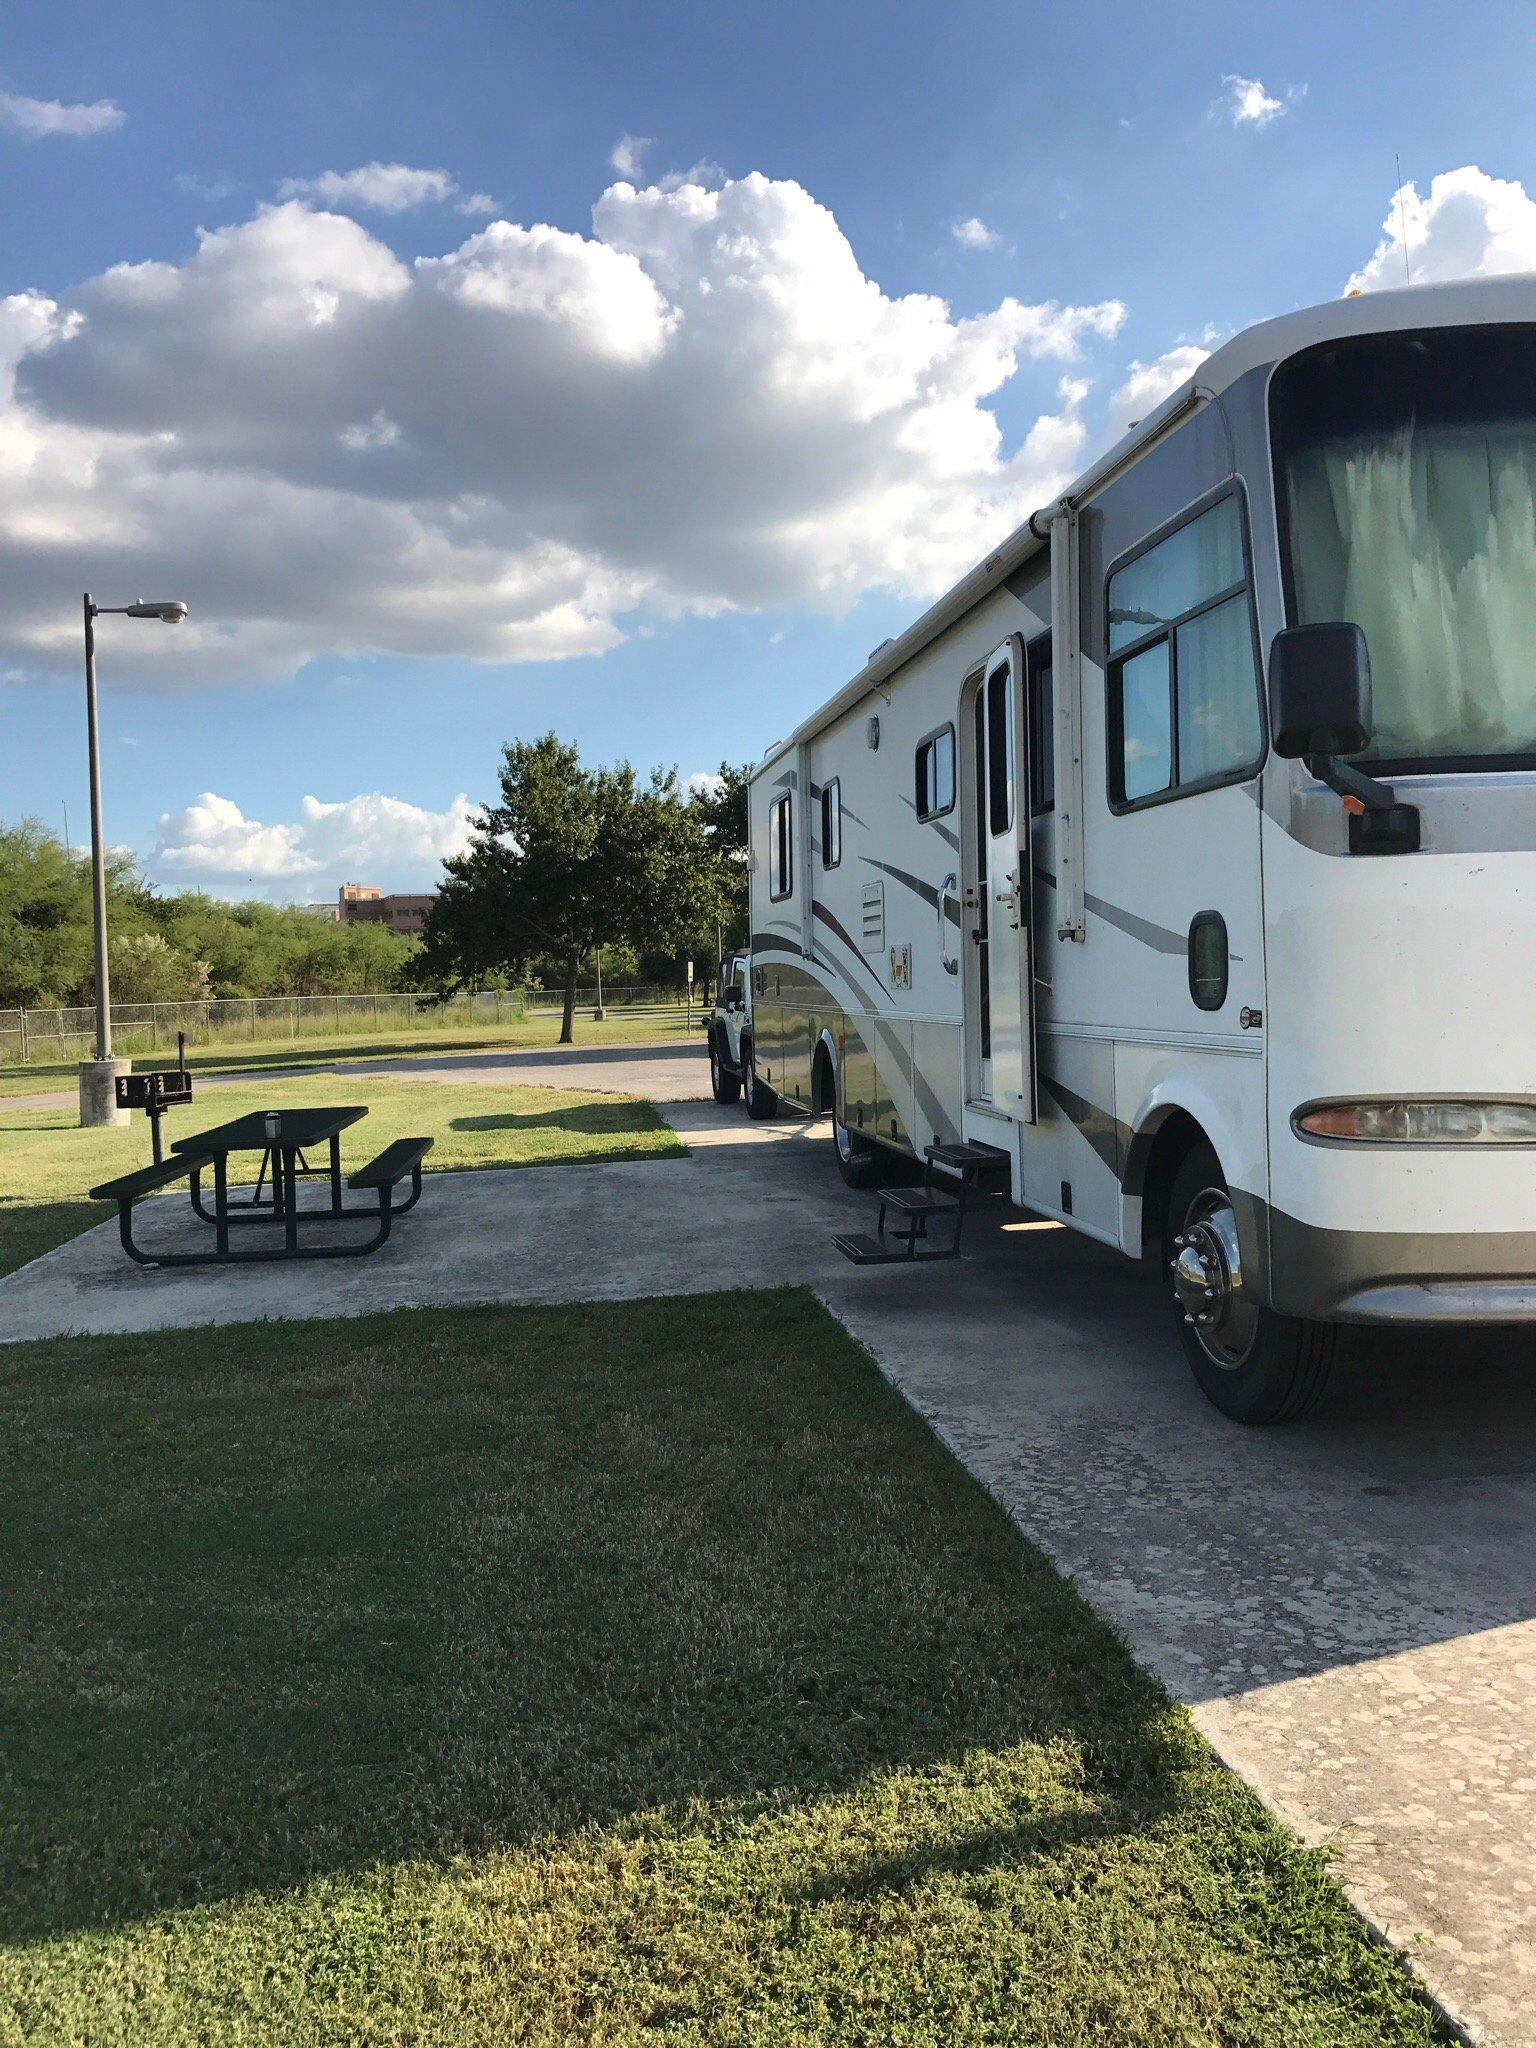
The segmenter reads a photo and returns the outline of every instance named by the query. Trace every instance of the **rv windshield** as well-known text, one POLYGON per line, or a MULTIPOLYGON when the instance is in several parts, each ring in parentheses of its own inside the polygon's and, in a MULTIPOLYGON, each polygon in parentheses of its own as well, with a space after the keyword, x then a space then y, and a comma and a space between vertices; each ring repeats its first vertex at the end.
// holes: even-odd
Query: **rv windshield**
POLYGON ((1353 338, 1311 349, 1279 367, 1271 384, 1271 414, 1288 616, 1293 624, 1353 620, 1365 633, 1371 662, 1375 732, 1364 758, 1423 769, 1536 761, 1536 326, 1501 326, 1353 338))

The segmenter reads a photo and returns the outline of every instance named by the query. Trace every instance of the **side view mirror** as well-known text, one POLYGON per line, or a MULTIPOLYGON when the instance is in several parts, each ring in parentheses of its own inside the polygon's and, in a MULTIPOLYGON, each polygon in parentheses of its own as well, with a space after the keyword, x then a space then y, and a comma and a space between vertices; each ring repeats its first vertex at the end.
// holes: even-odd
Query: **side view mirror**
POLYGON ((1277 633, 1271 645, 1269 680, 1272 743, 1277 756, 1304 759, 1309 771, 1341 797, 1348 817, 1348 843, 1351 854, 1376 855, 1418 852, 1422 841, 1422 817, 1416 806, 1398 800, 1391 789, 1337 756, 1361 752, 1369 743, 1373 732, 1371 674, 1365 635, 1357 623, 1335 622, 1288 628, 1277 633))
POLYGON ((1269 684, 1272 741, 1275 752, 1284 758, 1357 754, 1369 743, 1373 730, 1370 664, 1365 637, 1358 624, 1340 622, 1291 627, 1277 633, 1270 647, 1269 684))

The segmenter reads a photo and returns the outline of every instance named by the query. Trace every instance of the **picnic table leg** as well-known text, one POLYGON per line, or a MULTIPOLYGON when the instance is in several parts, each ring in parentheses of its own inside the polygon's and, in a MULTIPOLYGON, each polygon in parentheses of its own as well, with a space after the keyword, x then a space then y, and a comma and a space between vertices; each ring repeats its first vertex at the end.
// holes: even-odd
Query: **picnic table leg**
POLYGON ((280 1168, 283 1177, 284 1195, 285 1246, 290 1253, 298 1249, 297 1228, 296 1180, 296 1164, 297 1148, 283 1147, 280 1168))
MULTIPOLYGON (((222 1152, 215 1154, 213 1162, 215 1206, 216 1247, 219 1256, 227 1255, 229 1248, 229 1232, 227 1190, 227 1155, 222 1152)), ((198 1174, 194 1171, 193 1179, 195 1188, 198 1174)))
POLYGON ((331 1212, 333 1216, 339 1216, 343 1214, 342 1183, 340 1157, 339 1134, 331 1136, 329 1143, 329 1168, 331 1191, 331 1212))

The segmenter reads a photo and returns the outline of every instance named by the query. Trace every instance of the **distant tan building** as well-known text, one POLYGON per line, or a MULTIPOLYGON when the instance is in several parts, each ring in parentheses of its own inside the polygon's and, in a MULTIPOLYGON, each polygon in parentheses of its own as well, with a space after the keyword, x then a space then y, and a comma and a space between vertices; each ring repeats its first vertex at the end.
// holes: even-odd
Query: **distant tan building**
POLYGON ((341 923, 380 923, 398 935, 419 936, 423 930, 428 911, 434 899, 431 894, 384 894, 375 886, 346 883, 338 891, 337 915, 341 923))

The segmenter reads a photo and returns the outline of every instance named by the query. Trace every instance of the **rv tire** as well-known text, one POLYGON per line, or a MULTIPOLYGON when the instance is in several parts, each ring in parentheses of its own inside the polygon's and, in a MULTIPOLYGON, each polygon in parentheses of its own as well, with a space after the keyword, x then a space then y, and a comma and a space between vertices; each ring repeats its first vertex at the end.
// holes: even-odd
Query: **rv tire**
POLYGON ((839 1119, 834 1108, 833 1115, 834 1154, 841 1178, 850 1188, 861 1189, 869 1187, 879 1178, 881 1162, 877 1151, 839 1119))
POLYGON ((744 1042, 742 1052, 742 1077, 747 1113, 751 1119, 761 1121, 770 1120, 776 1115, 779 1104, 777 1094, 769 1085, 758 1078, 755 1062, 755 1051, 749 1042, 744 1042))
POLYGON ((725 1064, 719 1034, 711 1034, 709 1050, 713 1101, 722 1106, 737 1103, 741 1093, 742 1081, 739 1073, 728 1069, 725 1064))
POLYGON ((1168 1209, 1165 1253, 1182 1343, 1195 1378, 1208 1399, 1224 1414, 1247 1424, 1293 1421, 1311 1412, 1328 1392, 1338 1339, 1335 1326, 1283 1315, 1243 1298, 1241 1261, 1230 1194, 1214 1151, 1203 1143, 1187 1154, 1174 1179, 1168 1209))

